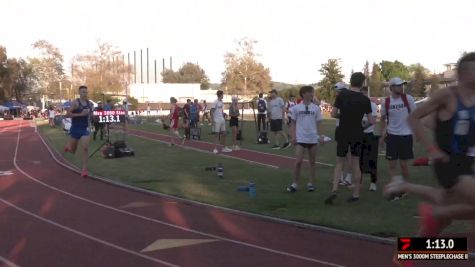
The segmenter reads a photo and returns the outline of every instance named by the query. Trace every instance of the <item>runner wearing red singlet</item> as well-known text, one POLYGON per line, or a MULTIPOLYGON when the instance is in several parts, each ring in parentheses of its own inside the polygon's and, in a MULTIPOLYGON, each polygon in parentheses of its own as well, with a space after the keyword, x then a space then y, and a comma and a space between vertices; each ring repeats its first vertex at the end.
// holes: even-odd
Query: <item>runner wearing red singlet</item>
POLYGON ((170 122, 170 127, 171 139, 170 146, 174 146, 175 144, 175 136, 182 140, 182 143, 186 142, 185 141, 185 137, 181 137, 178 130, 179 126, 179 119, 180 109, 177 104, 177 99, 173 97, 170 98, 170 102, 172 105, 169 116, 170 122))

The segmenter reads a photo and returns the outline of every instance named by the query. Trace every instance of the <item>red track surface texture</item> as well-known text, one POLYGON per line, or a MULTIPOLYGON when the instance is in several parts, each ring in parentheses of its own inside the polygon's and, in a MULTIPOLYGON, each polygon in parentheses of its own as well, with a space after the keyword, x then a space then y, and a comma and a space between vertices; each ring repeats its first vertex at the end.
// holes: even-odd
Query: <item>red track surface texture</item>
MULTIPOLYGON (((91 179, 83 179, 77 174, 57 164, 29 123, 20 121, 0 121, 0 266, 59 266, 63 267, 86 266, 322 266, 352 266, 377 267, 392 266, 391 259, 394 248, 390 246, 297 227, 286 224, 226 212, 218 209, 193 205, 163 197, 154 196, 111 185, 91 179), (213 239, 218 241, 202 244, 145 252, 140 251, 158 239, 213 239), (122 206, 133 202, 144 202, 150 204, 144 207, 126 208, 122 206)), ((454 263, 440 263, 432 262, 416 266, 454 266, 454 263)), ((471 266, 474 262, 464 262, 456 266, 471 266)))

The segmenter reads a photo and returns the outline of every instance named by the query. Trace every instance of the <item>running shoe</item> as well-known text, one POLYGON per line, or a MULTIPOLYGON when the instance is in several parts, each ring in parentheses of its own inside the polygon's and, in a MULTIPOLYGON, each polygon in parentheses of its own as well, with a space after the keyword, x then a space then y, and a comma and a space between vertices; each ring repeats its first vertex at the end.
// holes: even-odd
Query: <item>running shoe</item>
POLYGON ((288 186, 286 190, 288 191, 286 192, 292 193, 297 192, 297 190, 294 186, 290 185, 291 186, 288 186))
POLYGON ((347 202, 352 203, 359 201, 359 199, 361 198, 352 196, 348 198, 347 201, 347 202))
POLYGON ((233 151, 229 148, 227 146, 226 148, 225 146, 222 150, 223 153, 229 153, 233 151))
POLYGON ((65 146, 63 150, 65 154, 66 153, 71 152, 70 148, 67 146, 65 146))
POLYGON ((277 145, 274 145, 271 149, 277 150, 281 149, 281 147, 277 145))
POLYGON ((218 150, 215 148, 213 151, 214 154, 218 154, 218 150))
POLYGON ((88 177, 88 171, 87 170, 83 170, 81 173, 81 177, 85 177, 83 178, 88 177))
POLYGON ((236 147, 235 145, 232 149, 236 151, 240 150, 240 147, 236 145, 236 147))
POLYGON ((347 185, 346 181, 342 178, 340 178, 339 183, 340 186, 347 186, 347 185))
POLYGON ((434 217, 433 212, 433 207, 430 205, 425 203, 421 203, 418 208, 419 210, 420 222, 420 226, 421 228, 420 233, 422 236, 426 236, 433 237, 437 236, 441 233, 443 229, 443 225, 434 217))
POLYGON ((402 177, 400 176, 397 176, 393 177, 390 183, 385 186, 384 192, 384 196, 389 199, 394 199, 397 197, 402 197, 403 193, 401 187, 403 185, 404 181, 402 177))
POLYGON ((290 147, 292 145, 288 142, 284 143, 284 144, 281 149, 285 149, 290 147))
POLYGON ((376 190, 377 192, 377 188, 376 183, 370 183, 369 191, 375 192, 376 190))
POLYGON ((309 184, 308 186, 307 184, 307 188, 308 192, 314 192, 315 190, 315 186, 313 184, 309 184))

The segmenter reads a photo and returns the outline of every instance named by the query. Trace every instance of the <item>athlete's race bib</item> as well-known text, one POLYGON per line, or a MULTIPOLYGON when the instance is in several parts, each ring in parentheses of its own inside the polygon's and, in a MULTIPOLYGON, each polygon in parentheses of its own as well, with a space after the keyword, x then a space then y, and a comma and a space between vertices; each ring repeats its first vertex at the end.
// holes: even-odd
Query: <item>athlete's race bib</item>
POLYGON ((469 133, 470 125, 470 121, 468 120, 458 120, 456 123, 454 131, 455 136, 456 135, 463 136, 468 134, 469 133))

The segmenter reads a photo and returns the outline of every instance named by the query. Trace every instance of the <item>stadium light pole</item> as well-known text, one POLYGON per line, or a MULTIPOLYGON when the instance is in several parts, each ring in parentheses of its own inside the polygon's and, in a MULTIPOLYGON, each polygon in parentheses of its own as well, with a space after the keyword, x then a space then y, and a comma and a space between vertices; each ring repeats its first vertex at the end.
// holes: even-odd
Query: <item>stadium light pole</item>
POLYGON ((141 79, 141 83, 143 83, 143 61, 142 63, 143 59, 143 57, 142 48, 140 51, 140 69, 141 75, 140 73, 141 79))
POLYGON ((146 48, 146 55, 147 59, 146 57, 147 71, 147 85, 149 82, 149 48, 146 48))

